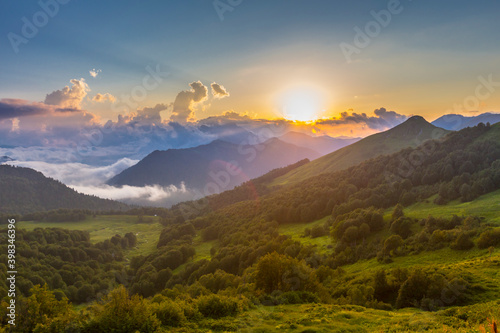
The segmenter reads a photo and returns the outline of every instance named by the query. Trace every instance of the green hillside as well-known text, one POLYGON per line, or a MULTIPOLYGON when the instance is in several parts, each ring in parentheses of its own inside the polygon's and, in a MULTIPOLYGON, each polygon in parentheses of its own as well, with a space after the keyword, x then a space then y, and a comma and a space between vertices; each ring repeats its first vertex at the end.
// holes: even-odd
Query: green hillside
MULTIPOLYGON (((489 126, 482 125, 455 132, 416 148, 407 148, 391 155, 382 155, 347 169, 320 174, 257 196, 251 196, 243 188, 218 198, 217 206, 187 217, 179 207, 158 212, 163 228, 157 235, 156 248, 143 248, 140 254, 124 261, 141 239, 128 233, 93 244, 87 235, 62 230, 42 229, 19 233, 29 244, 22 242, 19 251, 24 253, 23 270, 38 273, 24 277, 21 297, 31 307, 39 305, 36 300, 59 296, 59 307, 67 306, 64 296, 82 307, 82 313, 71 311, 40 313, 54 325, 72 325, 75 332, 125 331, 168 332, 374 332, 410 332, 414 331, 447 332, 489 332, 488 324, 499 320, 500 278, 500 229, 499 225, 500 173, 500 125, 489 126), (48 284, 49 290, 40 290, 30 285, 48 284), (83 298, 87 290, 93 291, 94 298, 83 298), (78 271, 78 279, 72 279, 71 270, 78 271), (106 280, 104 284, 94 278, 96 274, 106 280), (412 168, 401 169, 405 162, 412 168), (40 296, 26 298, 30 293, 40 296)), ((34 331, 27 321, 23 332, 34 331)))
POLYGON ((375 157, 382 155, 388 155, 396 152, 408 147, 417 147, 427 140, 432 139, 438 139, 450 132, 437 127, 427 122, 423 117, 415 116, 403 123, 387 131, 372 135, 341 149, 317 159, 308 164, 276 179, 271 185, 284 185, 298 182, 319 174, 327 172, 333 172, 345 169, 375 157))

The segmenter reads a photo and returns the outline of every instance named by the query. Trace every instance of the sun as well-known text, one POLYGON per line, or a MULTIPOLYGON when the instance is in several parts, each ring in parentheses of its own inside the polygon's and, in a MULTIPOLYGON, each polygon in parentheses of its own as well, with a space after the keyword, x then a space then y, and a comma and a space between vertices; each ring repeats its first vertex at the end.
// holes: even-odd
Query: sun
POLYGON ((282 110, 282 114, 285 119, 295 121, 301 121, 305 122, 314 121, 318 119, 321 112, 321 106, 323 98, 321 93, 316 89, 300 87, 287 90, 282 95, 281 102, 282 110))

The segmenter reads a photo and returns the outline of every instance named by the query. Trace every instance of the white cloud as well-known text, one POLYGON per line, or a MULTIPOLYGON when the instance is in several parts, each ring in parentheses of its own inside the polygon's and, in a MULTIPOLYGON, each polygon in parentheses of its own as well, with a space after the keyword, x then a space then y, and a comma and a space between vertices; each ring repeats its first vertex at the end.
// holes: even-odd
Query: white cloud
POLYGON ((93 69, 89 71, 89 74, 94 78, 96 78, 99 74, 100 73, 103 71, 99 69, 95 70, 97 69, 93 69))
POLYGON ((90 195, 94 195, 102 198, 140 204, 158 204, 166 206, 170 206, 174 203, 190 198, 190 193, 183 184, 178 187, 172 185, 164 187, 157 185, 139 187, 131 186, 115 187, 107 185, 92 185, 90 186, 78 185, 69 186, 78 192, 90 195))
POLYGON ((39 161, 12 161, 7 163, 11 165, 31 168, 41 172, 46 176, 60 181, 66 185, 85 186, 100 185, 122 171, 136 164, 139 161, 126 158, 123 158, 115 163, 105 166, 94 166, 78 163, 62 163, 58 164, 39 161))
POLYGON ((81 103, 87 94, 91 90, 83 78, 79 80, 75 79, 70 80, 72 87, 66 86, 63 89, 54 91, 46 96, 44 103, 50 105, 56 105, 61 108, 72 109, 77 109, 77 110, 81 108, 81 103))

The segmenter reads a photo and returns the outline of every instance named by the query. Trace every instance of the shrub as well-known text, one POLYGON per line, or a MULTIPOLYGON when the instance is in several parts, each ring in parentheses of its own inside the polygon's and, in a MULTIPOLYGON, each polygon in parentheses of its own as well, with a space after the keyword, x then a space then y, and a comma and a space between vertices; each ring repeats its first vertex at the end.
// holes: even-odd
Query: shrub
POLYGON ((158 304, 154 308, 154 313, 163 325, 176 327, 180 325, 187 320, 182 309, 179 305, 172 301, 167 299, 158 304))
POLYGON ((282 304, 300 304, 315 303, 319 303, 319 299, 317 295, 313 293, 305 291, 292 291, 290 292, 286 292, 281 295, 278 299, 279 303, 282 304))
POLYGON ((206 317, 215 318, 215 319, 227 316, 232 316, 236 315, 239 311, 239 305, 238 301, 233 298, 212 294, 214 295, 203 296, 198 299, 197 302, 198 309, 201 314, 206 317))
POLYGON ((460 233, 456 240, 451 246, 452 249, 459 250, 468 250, 474 247, 474 244, 467 233, 460 233))
POLYGON ((480 234, 478 241, 478 247, 482 249, 487 248, 491 246, 495 246, 499 244, 500 244, 500 229, 497 229, 493 230, 487 230, 480 234))
POLYGON ((328 229, 324 228, 322 225, 319 225, 315 226, 311 229, 310 234, 311 238, 315 238, 320 237, 327 235, 328 235, 328 229))

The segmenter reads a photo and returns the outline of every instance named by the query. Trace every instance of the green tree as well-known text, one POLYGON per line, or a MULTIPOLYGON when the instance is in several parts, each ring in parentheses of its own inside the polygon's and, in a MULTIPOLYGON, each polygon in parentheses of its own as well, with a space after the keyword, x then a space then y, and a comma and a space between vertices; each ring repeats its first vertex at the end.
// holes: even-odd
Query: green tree
POLYGON ((474 247, 474 244, 470 237, 467 233, 461 232, 463 233, 460 233, 455 241, 451 246, 452 249, 459 250, 468 250, 474 247))
POLYGON ((404 215, 403 206, 401 204, 397 204, 394 209, 392 215, 392 220, 394 221, 400 218, 400 217, 404 217, 404 215))
POLYGON ((317 281, 315 276, 311 274, 312 270, 302 261, 274 252, 263 256, 257 263, 256 284, 257 289, 260 289, 267 293, 271 293, 278 290, 284 292, 294 290, 303 290, 314 291, 317 286, 317 281))
POLYGON ((383 250, 384 254, 387 255, 395 254, 396 250, 404 244, 404 242, 400 235, 393 235, 391 236, 385 240, 383 250))
POLYGON ((99 333, 116 332, 133 333, 137 331, 142 332, 157 332, 160 327, 160 322, 157 318, 149 302, 138 295, 134 295, 130 297, 124 286, 120 286, 112 291, 102 301, 89 309, 93 316, 87 324, 85 328, 86 331, 99 333))
POLYGON ((77 320, 76 315, 73 311, 71 305, 65 297, 61 300, 57 300, 53 293, 49 290, 46 284, 42 287, 37 285, 30 289, 31 295, 22 303, 19 314, 19 320, 17 329, 21 332, 62 332, 69 328, 72 324, 77 325, 77 320))
POLYGON ((393 221, 390 228, 391 232, 392 232, 400 236, 404 239, 408 238, 411 234, 412 233, 411 228, 411 219, 405 217, 401 217, 394 221, 393 221))
POLYGON ((391 289, 387 281, 386 273, 385 270, 381 269, 377 271, 376 270, 373 281, 374 296, 377 300, 382 301, 387 301, 390 295, 391 289))

